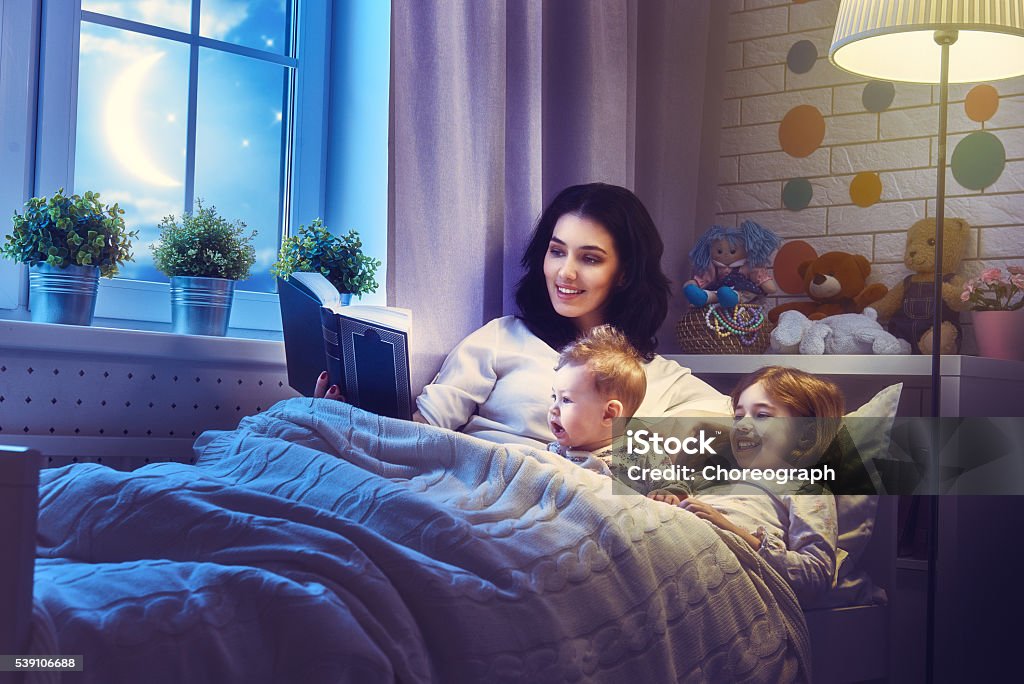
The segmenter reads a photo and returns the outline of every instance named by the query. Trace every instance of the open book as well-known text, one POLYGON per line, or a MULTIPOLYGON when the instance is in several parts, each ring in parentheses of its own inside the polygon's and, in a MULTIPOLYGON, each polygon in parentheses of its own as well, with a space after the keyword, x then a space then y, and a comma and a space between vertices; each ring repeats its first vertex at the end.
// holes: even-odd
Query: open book
POLYGON ((318 375, 325 369, 330 374, 329 385, 336 384, 350 404, 379 415, 411 420, 412 406, 410 387, 408 337, 411 326, 411 312, 405 309, 365 305, 342 305, 341 296, 333 285, 320 273, 293 273, 287 281, 277 279, 282 318, 289 384, 304 396, 312 396, 318 375))

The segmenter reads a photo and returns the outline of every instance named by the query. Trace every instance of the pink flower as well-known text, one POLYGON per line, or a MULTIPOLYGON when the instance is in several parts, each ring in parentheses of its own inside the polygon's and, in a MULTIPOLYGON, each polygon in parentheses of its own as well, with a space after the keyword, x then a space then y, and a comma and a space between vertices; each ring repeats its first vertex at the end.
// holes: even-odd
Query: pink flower
POLYGON ((1024 275, 1024 267, 1018 266, 1008 266, 1007 268, 1008 272, 1012 275, 1024 275))
POLYGON ((989 268, 980 274, 980 279, 985 283, 999 282, 1001 275, 1001 270, 998 268, 989 268))
POLYGON ((1011 276, 1010 281, 1016 288, 1024 289, 1024 271, 1020 272, 1022 273, 1017 273, 1011 276))

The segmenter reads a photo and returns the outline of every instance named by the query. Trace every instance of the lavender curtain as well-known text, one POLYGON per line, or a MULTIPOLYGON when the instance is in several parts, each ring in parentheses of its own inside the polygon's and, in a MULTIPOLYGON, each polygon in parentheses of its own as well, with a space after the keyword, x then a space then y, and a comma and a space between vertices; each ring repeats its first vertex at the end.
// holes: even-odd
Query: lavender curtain
MULTIPOLYGON (((632 188, 649 208, 666 242, 665 270, 677 284, 687 277, 686 253, 695 232, 710 220, 717 171, 719 91, 724 50, 725 2, 664 0, 392 0, 388 303, 414 309, 413 391, 431 380, 445 354, 467 333, 496 316, 515 312, 512 293, 521 272, 518 262, 533 225, 545 203, 566 185, 599 180, 632 188)), ((683 305, 677 296, 659 337, 666 352, 676 350, 672 329, 683 305)))

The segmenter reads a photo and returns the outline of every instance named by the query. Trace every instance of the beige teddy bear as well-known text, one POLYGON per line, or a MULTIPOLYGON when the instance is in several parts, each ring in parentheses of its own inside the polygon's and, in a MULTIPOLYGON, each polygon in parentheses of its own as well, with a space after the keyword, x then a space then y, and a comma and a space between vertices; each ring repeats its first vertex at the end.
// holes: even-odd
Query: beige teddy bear
MULTIPOLYGON (((922 219, 911 226, 908 232, 904 260, 905 265, 914 272, 889 290, 888 294, 872 306, 878 311, 880 319, 888 322, 887 329, 894 335, 910 342, 914 353, 932 354, 932 335, 935 263, 935 219, 922 219)), ((940 348, 942 354, 958 353, 961 336, 959 317, 964 305, 960 298, 963 287, 963 278, 958 272, 970 235, 970 227, 964 219, 946 218, 944 222, 942 267, 943 273, 940 348)))

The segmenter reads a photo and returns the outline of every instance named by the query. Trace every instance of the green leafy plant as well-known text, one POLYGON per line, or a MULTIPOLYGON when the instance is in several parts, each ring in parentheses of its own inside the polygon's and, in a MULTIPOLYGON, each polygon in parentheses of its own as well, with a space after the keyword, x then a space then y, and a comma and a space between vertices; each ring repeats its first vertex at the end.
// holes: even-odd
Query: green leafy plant
POLYGON ((116 275, 120 266, 133 259, 131 241, 139 236, 137 231, 127 231, 122 216, 125 212, 116 203, 109 207, 99 202, 99 193, 88 191, 81 195, 65 195, 62 187, 49 198, 43 196, 30 199, 25 205, 25 213, 13 215, 13 230, 0 249, 0 254, 13 260, 33 266, 41 262, 60 268, 74 265, 99 267, 100 276, 109 277, 116 275))
POLYGON ((297 233, 286 238, 282 243, 278 260, 271 269, 272 274, 286 280, 294 272, 320 272, 341 292, 360 296, 376 291, 378 284, 375 279, 376 270, 381 264, 380 260, 366 255, 362 251, 362 245, 357 232, 353 230, 342 236, 332 235, 318 217, 309 226, 301 225, 297 233))
POLYGON ((159 224, 160 240, 153 248, 154 263, 157 269, 169 276, 213 277, 235 280, 243 280, 249 277, 250 270, 255 261, 255 250, 252 243, 257 231, 245 235, 246 224, 239 220, 231 222, 219 215, 214 206, 204 206, 201 199, 196 199, 195 211, 183 213, 180 224, 173 215, 165 216, 159 224))

